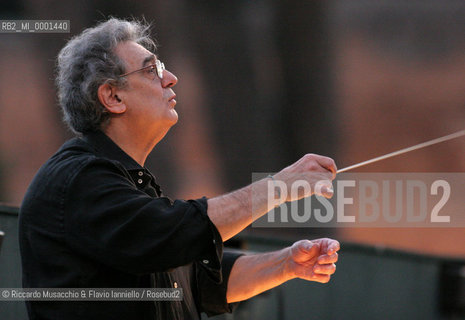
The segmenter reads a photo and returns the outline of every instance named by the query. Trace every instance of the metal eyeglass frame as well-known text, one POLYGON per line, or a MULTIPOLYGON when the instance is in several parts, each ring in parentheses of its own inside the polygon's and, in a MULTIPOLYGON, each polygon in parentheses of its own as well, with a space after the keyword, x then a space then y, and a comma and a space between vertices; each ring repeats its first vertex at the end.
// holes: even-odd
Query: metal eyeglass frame
POLYGON ((164 63, 159 60, 156 60, 155 63, 136 70, 119 75, 119 77, 124 77, 137 72, 143 71, 149 69, 155 69, 157 73, 157 76, 161 79, 163 79, 163 71, 166 70, 164 64, 164 63))

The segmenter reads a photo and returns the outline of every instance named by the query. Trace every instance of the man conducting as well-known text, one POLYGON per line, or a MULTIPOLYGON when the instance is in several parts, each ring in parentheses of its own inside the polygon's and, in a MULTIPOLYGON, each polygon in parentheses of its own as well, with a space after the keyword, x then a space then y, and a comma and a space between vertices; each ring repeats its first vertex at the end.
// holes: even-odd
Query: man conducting
MULTIPOLYGON (((181 200, 172 201, 163 195, 153 176, 144 166, 147 156, 178 119, 174 88, 178 80, 158 58, 146 24, 113 18, 83 32, 69 41, 59 54, 57 82, 59 100, 66 122, 77 137, 67 142, 40 169, 27 191, 20 210, 19 231, 23 273, 23 286, 27 288, 183 288, 183 301, 28 301, 27 306, 30 319, 199 319, 201 312, 213 315, 231 311, 235 302, 247 299, 293 278, 298 278, 325 283, 335 271, 339 242, 330 239, 302 240, 280 251, 254 255, 245 255, 223 252, 223 242, 231 238, 268 211, 268 184, 280 180, 289 187, 295 180, 306 180, 315 191, 318 182, 323 181, 321 190, 298 195, 299 199, 315 192, 326 197, 332 197, 331 180, 335 178, 336 166, 330 158, 314 155, 307 155, 275 175, 228 194, 209 199, 181 200)), ((297 200, 290 197, 281 201, 297 200)))

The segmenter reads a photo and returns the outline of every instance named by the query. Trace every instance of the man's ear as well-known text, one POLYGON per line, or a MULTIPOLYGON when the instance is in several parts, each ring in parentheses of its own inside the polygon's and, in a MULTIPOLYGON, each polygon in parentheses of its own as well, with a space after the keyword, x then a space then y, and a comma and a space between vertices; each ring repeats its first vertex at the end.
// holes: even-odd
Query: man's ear
POLYGON ((118 96, 116 93, 116 88, 108 83, 103 83, 105 84, 100 85, 98 89, 98 98, 100 102, 108 111, 110 113, 120 114, 126 112, 126 106, 122 100, 118 96))

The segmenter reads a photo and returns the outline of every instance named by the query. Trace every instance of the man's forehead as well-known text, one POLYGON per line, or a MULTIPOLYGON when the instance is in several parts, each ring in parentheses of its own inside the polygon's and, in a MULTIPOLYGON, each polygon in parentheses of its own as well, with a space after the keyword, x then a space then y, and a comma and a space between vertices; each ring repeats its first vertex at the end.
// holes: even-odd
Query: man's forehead
POLYGON ((127 41, 125 42, 119 43, 115 49, 115 52, 117 56, 126 62, 126 64, 134 66, 134 67, 141 66, 150 62, 155 62, 157 56, 139 44, 135 42, 131 41, 127 41))

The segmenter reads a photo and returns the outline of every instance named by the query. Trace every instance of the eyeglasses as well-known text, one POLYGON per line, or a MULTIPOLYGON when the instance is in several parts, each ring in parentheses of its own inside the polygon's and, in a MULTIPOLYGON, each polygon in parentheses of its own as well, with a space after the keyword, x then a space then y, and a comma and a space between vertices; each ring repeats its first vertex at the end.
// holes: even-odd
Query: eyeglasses
POLYGON ((134 73, 146 70, 151 73, 155 73, 155 70, 157 75, 160 79, 163 79, 163 73, 165 69, 165 65, 160 60, 156 60, 154 64, 149 65, 140 69, 126 73, 123 74, 118 77, 124 77, 134 73))

